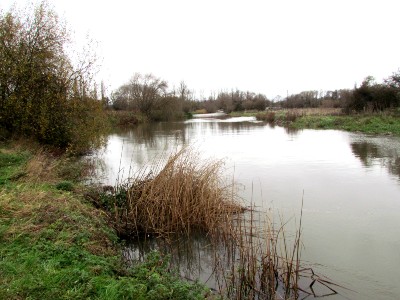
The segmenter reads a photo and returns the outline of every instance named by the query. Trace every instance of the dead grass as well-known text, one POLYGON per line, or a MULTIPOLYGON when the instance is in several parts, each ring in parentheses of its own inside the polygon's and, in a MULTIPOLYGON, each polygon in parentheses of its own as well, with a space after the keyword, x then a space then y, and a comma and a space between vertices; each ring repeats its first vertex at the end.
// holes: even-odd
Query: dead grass
POLYGON ((137 235, 150 234, 159 236, 177 233, 189 235, 193 231, 200 230, 208 234, 214 233, 230 219, 233 214, 240 212, 242 208, 239 204, 231 183, 224 182, 222 174, 222 161, 211 161, 201 162, 197 154, 186 148, 169 157, 164 167, 161 160, 151 169, 143 169, 136 173, 128 182, 117 187, 112 202, 112 218, 119 233, 123 235, 137 235))
MULTIPOLYGON (((78 184, 75 189, 78 193, 63 192, 56 189, 56 184, 62 180, 66 169, 73 172, 86 169, 83 162, 77 163, 75 159, 53 153, 41 147, 35 146, 28 148, 29 143, 25 141, 13 141, 11 146, 3 146, 0 152, 18 155, 23 152, 25 158, 19 166, 14 166, 23 176, 9 183, 5 188, 0 190, 0 221, 4 224, 11 224, 3 234, 2 239, 12 239, 22 234, 27 235, 34 240, 40 239, 49 228, 54 232, 54 237, 68 233, 67 238, 59 238, 67 244, 73 245, 76 241, 76 237, 85 232, 88 238, 84 246, 93 253, 100 254, 115 253, 108 236, 109 235, 98 228, 106 228, 105 224, 100 224, 105 218, 99 217, 103 212, 87 204, 79 192, 85 188, 78 184)), ((81 176, 80 172, 73 176, 81 176)))
POLYGON ((286 109, 283 111, 289 112, 295 114, 299 116, 318 116, 337 115, 341 115, 342 113, 342 109, 340 108, 324 108, 320 107, 322 108, 302 108, 286 109))
POLYGON ((59 180, 56 169, 60 165, 60 161, 55 159, 52 155, 43 149, 39 149, 28 162, 26 169, 27 175, 27 180, 31 182, 55 182, 59 180))
POLYGON ((109 255, 115 251, 112 244, 107 234, 98 229, 103 227, 102 220, 98 216, 101 212, 83 203, 74 195, 23 187, 11 191, 0 191, 0 204, 2 214, 0 218, 2 222, 12 224, 3 235, 3 240, 12 239, 22 233, 29 235, 32 240, 38 239, 51 229, 52 236, 46 235, 48 239, 52 239, 60 241, 60 236, 68 232, 68 235, 62 238, 63 242, 72 246, 76 241, 76 237, 84 232, 89 237, 84 246, 92 253, 97 254, 109 255))
POLYGON ((281 225, 276 228, 272 214, 257 212, 252 209, 247 212, 236 217, 234 226, 232 226, 228 236, 223 243, 223 251, 217 252, 215 260, 216 266, 215 278, 218 284, 219 290, 222 295, 226 295, 229 299, 297 299, 299 295, 298 279, 300 275, 300 227, 294 237, 287 235, 285 225, 281 220, 281 225))

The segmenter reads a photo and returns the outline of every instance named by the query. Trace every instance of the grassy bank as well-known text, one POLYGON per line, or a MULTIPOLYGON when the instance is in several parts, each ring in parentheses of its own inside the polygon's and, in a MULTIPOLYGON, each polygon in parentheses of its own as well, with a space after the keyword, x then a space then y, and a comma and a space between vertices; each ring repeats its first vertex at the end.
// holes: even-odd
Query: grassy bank
POLYGON ((27 147, 12 145, 0 145, 0 299, 165 299, 204 299, 206 291, 203 286, 182 281, 169 270, 168 260, 156 253, 151 254, 145 263, 137 264, 129 269, 124 267, 120 253, 120 243, 115 233, 107 223, 103 213, 85 201, 83 195, 85 188, 79 183, 79 179, 86 171, 82 163, 70 158, 56 156, 39 148, 27 151, 27 147))
POLYGON ((373 113, 365 114, 355 114, 347 115, 341 114, 339 110, 315 109, 301 110, 303 109, 290 109, 292 110, 287 110, 264 112, 258 113, 256 116, 258 120, 262 120, 270 123, 298 129, 303 129, 307 128, 312 129, 335 129, 342 130, 375 134, 387 134, 400 135, 400 115, 396 112, 373 113))
POLYGON ((392 115, 377 114, 375 115, 351 115, 329 116, 303 116, 295 120, 291 125, 292 127, 301 129, 302 128, 325 129, 337 129, 349 131, 354 131, 375 134, 389 134, 400 135, 400 118, 392 115))

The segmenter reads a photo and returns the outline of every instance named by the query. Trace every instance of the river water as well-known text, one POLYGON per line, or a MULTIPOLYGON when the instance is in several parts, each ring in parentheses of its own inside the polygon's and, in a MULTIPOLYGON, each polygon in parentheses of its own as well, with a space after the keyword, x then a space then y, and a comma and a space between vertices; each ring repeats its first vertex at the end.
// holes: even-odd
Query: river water
POLYGON ((231 176, 238 185, 240 195, 246 205, 254 205, 262 210, 272 208, 286 218, 298 217, 303 199, 302 240, 304 247, 301 258, 305 262, 312 265, 314 270, 347 289, 338 288, 339 294, 327 298, 332 299, 400 299, 400 137, 368 135, 334 130, 303 130, 295 131, 258 122, 251 118, 242 117, 226 119, 194 119, 183 122, 146 124, 127 130, 122 130, 109 135, 107 145, 100 154, 102 183, 113 185, 155 158, 175 151, 184 145, 190 145, 199 152, 204 159, 224 159, 226 176, 231 176))

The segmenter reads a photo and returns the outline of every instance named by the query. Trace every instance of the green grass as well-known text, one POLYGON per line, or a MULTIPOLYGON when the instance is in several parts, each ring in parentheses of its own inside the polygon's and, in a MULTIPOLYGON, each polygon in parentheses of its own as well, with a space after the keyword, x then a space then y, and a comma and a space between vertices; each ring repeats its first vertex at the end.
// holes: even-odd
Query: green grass
POLYGON ((232 117, 254 117, 259 112, 255 110, 251 110, 249 111, 233 111, 229 113, 229 116, 232 117))
POLYGON ((69 181, 62 181, 57 184, 56 185, 56 189, 66 191, 73 191, 74 187, 73 183, 69 181))
POLYGON ((303 116, 296 119, 291 125, 291 127, 298 128, 329 129, 337 129, 349 131, 355 131, 374 134, 389 134, 400 135, 400 117, 389 115, 381 115, 378 114, 374 115, 353 115, 331 116, 303 116))
POLYGON ((390 110, 378 113, 368 113, 344 115, 337 109, 329 109, 317 108, 315 109, 294 109, 274 111, 265 112, 261 112, 256 115, 256 119, 278 125, 287 126, 298 129, 303 129, 307 128, 314 129, 336 129, 350 131, 361 132, 373 134, 387 134, 400 135, 400 112, 397 110, 390 110))
POLYGON ((204 299, 207 292, 203 285, 190 283, 181 280, 170 268, 168 259, 157 253, 152 253, 144 263, 138 263, 128 269, 122 262, 119 239, 107 223, 104 214, 85 201, 82 194, 84 187, 72 179, 57 177, 60 172, 55 166, 65 169, 67 162, 59 163, 47 161, 63 159, 21 151, 15 151, 0 146, 0 179, 4 188, 0 188, 0 299, 204 299), (48 166, 41 174, 38 170, 38 166, 48 166), (35 166, 34 173, 29 166, 35 166), (23 177, 15 175, 23 173, 23 177))
POLYGON ((4 150, 0 152, 0 186, 4 185, 11 181, 15 180, 22 176, 23 176, 23 165, 27 163, 28 157, 28 153, 24 152, 20 153, 8 153, 4 150))

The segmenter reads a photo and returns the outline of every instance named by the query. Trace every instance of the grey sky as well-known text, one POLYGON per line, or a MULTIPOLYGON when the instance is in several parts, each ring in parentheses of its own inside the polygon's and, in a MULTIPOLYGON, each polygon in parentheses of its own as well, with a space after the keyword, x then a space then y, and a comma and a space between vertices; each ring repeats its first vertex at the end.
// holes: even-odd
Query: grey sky
MULTIPOLYGON (((211 92, 235 88, 263 93, 272 98, 277 95, 286 96, 286 92, 295 93, 305 90, 329 90, 343 88, 351 88, 370 74, 380 81, 400 68, 400 40, 398 34, 398 13, 400 9, 400 0, 363 1, 353 0, 307 0, 265 1, 204 0, 200 1, 182 0, 111 1, 73 0, 49 1, 75 32, 78 40, 87 33, 99 43, 97 49, 98 55, 103 58, 101 75, 111 90, 128 81, 134 72, 151 73, 168 81, 171 87, 183 80, 200 95, 208 96, 211 92)), ((27 1, 17 1, 1 0, 0 7, 5 10, 14 2, 23 6, 27 1)))

